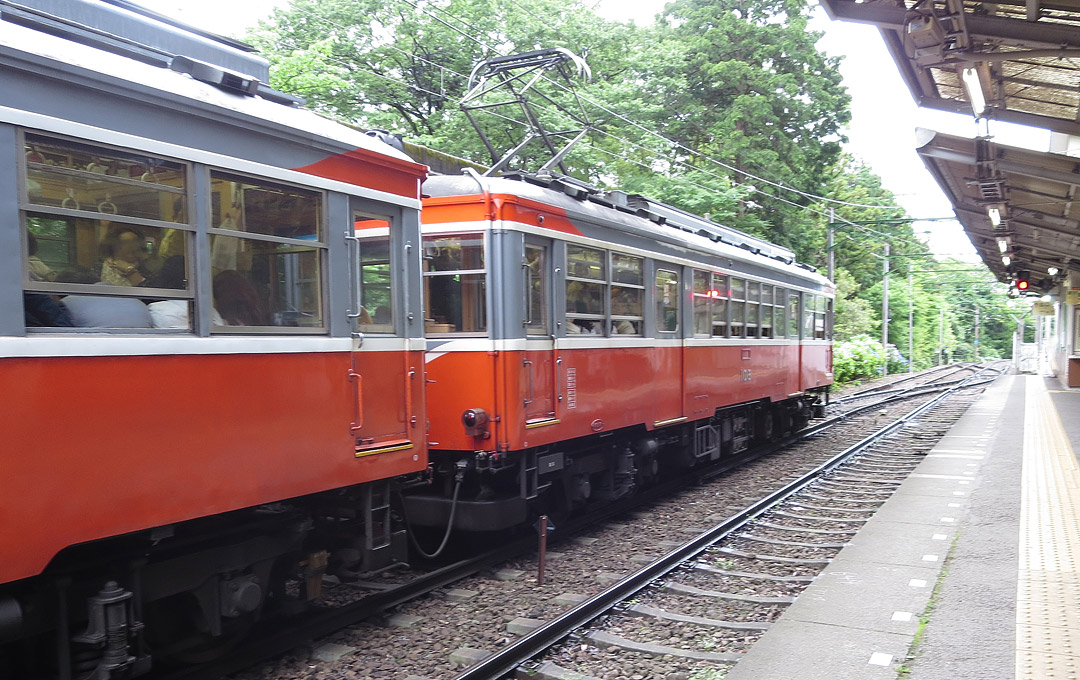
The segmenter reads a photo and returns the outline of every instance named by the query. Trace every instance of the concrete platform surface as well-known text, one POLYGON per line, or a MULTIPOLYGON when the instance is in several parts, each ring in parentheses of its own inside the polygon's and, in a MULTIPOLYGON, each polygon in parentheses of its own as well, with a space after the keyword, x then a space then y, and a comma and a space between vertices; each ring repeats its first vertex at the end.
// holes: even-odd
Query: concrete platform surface
MULTIPOLYGON (((1016 591, 1016 551, 1018 520, 1014 501, 1010 520, 1001 496, 1018 499, 1017 474, 1002 474, 1018 469, 1021 457, 1015 439, 1023 429, 1024 412, 1009 409, 1018 393, 1022 397, 1028 379, 1009 376, 994 382, 939 442, 904 483, 774 625, 728 674, 725 680, 852 680, 895 679, 900 671, 912 671, 911 678, 950 655, 961 656, 951 641, 961 639, 982 657, 977 664, 966 658, 967 675, 953 667, 947 674, 949 680, 1014 678, 1013 638, 1015 607, 1005 596, 1016 591), (991 584, 975 613, 965 599, 970 593, 939 587, 928 624, 922 625, 951 548, 953 565, 980 589, 985 579, 969 572, 980 569, 991 584), (907 658, 917 634, 921 640, 914 663, 907 658), (997 546, 986 564, 987 547, 997 546)), ((949 570, 942 583, 949 584, 953 574, 949 570)))

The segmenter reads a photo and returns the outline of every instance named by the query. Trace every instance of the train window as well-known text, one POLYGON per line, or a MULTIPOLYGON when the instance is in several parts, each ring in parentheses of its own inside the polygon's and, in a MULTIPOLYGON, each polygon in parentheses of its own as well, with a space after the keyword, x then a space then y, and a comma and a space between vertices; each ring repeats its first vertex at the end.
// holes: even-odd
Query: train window
POLYGON ((612 286, 612 333, 622 335, 640 335, 643 316, 644 288, 621 286, 612 286))
POLYGON ((26 194, 27 203, 61 210, 67 213, 96 213, 107 219, 112 215, 137 219, 181 223, 186 222, 186 166, 179 162, 36 135, 26 134, 25 139, 26 194))
POLYGON ((789 338, 796 339, 799 337, 799 294, 791 290, 788 295, 787 314, 787 333, 789 338))
POLYGON ((772 306, 773 294, 772 286, 761 284, 761 302, 759 336, 762 338, 768 338, 772 337, 772 328, 773 310, 772 306))
POLYGON ((612 333, 622 335, 640 335, 642 328, 644 297, 644 262, 642 258, 611 252, 611 268, 613 284, 611 288, 611 325, 612 333))
POLYGON ((760 294, 760 283, 748 280, 746 287, 746 322, 744 336, 748 338, 758 337, 759 310, 760 294))
POLYGON ((657 312, 657 330, 661 332, 674 332, 678 330, 679 303, 680 297, 678 274, 671 270, 657 269, 655 283, 655 296, 657 312))
POLYGON ((814 338, 814 320, 816 303, 812 294, 804 294, 803 319, 802 338, 805 340, 814 338))
POLYGON ((745 300, 745 281, 741 279, 731 278, 731 284, 730 288, 731 294, 731 337, 743 337, 745 326, 745 309, 746 305, 745 300))
POLYGON ((834 340, 834 313, 833 309, 834 303, 834 299, 830 298, 827 300, 826 319, 826 340, 834 340))
POLYGON ((606 281, 605 253, 601 250, 572 245, 567 245, 567 276, 585 280, 595 280, 606 281))
POLYGON ((786 335, 786 311, 785 302, 787 293, 783 288, 775 287, 774 292, 773 336, 777 338, 784 338, 786 335))
POLYGON ((567 245, 566 308, 566 333, 573 334, 604 335, 603 326, 605 320, 605 304, 608 286, 607 277, 607 256, 605 251, 572 245, 567 245))
POLYGON ((356 323, 357 331, 371 333, 394 333, 393 316, 394 304, 391 250, 391 222, 389 217, 367 215, 354 211, 354 232, 358 239, 359 259, 357 290, 359 295, 356 323))
POLYGON ((193 296, 190 272, 191 226, 187 221, 187 166, 179 162, 28 133, 24 139, 23 223, 25 227, 24 314, 26 325, 32 328, 86 327, 136 329, 161 328, 189 329, 193 296))
POLYGON ((815 295, 814 332, 813 338, 817 339, 826 339, 826 321, 827 299, 823 296, 815 295))
POLYGON ((612 273, 612 281, 615 283, 627 284, 639 286, 643 286, 644 282, 643 269, 643 262, 642 258, 616 253, 611 253, 612 273))
POLYGON ((483 234, 467 234, 463 235, 433 235, 424 237, 425 327, 428 334, 455 333, 484 333, 487 329, 486 302, 486 276, 483 234))
POLYGON ((547 282, 548 258, 548 249, 543 246, 531 244, 525 244, 523 270, 525 294, 525 311, 526 317, 524 321, 527 334, 534 335, 546 335, 550 333, 548 319, 548 306, 547 302, 548 290, 547 282))
POLYGON ((326 248, 322 223, 322 196, 318 192, 217 172, 211 172, 211 213, 210 260, 215 308, 225 322, 214 326, 214 332, 233 332, 242 326, 245 333, 254 330, 273 332, 280 328, 290 328, 294 332, 325 332, 322 271, 326 248))
POLYGON ((711 335, 710 302, 711 294, 710 273, 699 270, 693 270, 693 301, 694 335, 699 336, 706 336, 711 335))
POLYGON ((712 333, 713 337, 726 337, 728 325, 728 299, 729 293, 727 276, 713 273, 710 293, 711 299, 712 333))

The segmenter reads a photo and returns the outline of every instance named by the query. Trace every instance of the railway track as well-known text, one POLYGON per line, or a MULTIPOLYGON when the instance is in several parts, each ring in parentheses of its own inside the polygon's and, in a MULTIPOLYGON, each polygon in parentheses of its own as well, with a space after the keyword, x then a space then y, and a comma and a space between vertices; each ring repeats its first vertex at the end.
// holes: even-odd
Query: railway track
POLYGON ((748 641, 768 629, 774 608, 790 603, 896 489, 971 402, 949 403, 946 399, 970 386, 962 382, 919 406, 800 477, 683 544, 558 617, 541 624, 526 635, 459 674, 455 680, 490 680, 510 675, 591 678, 581 653, 591 648, 610 655, 626 653, 684 659, 724 667, 737 662, 748 641), (707 600, 726 600, 748 604, 738 622, 671 610, 637 601, 647 589, 654 590, 649 599, 664 599, 672 594, 707 600), (687 626, 701 630, 737 631, 734 641, 722 646, 716 643, 725 635, 686 635, 687 626), (638 627, 634 619, 648 618, 649 641, 620 634, 638 627), (673 622, 681 633, 661 642, 673 622), (565 669, 557 664, 563 659, 575 660, 577 668, 565 669))
MULTIPOLYGON (((441 602, 460 590, 456 584, 479 574, 492 574, 500 565, 533 566, 529 558, 521 558, 535 551, 536 537, 528 536, 475 557, 460 561, 419 575, 404 583, 379 586, 375 584, 341 585, 331 589, 339 592, 350 592, 353 601, 330 610, 313 612, 283 623, 278 622, 253 636, 253 641, 238 647, 222 658, 209 664, 162 673, 157 676, 168 680, 216 678, 237 673, 291 650, 285 657, 285 665, 309 666, 316 639, 341 639, 348 647, 349 638, 339 632, 349 630, 363 621, 388 621, 385 612, 432 594, 441 602), (364 595, 363 587, 372 588, 364 595)), ((944 393, 956 386, 950 384, 920 384, 902 392, 882 395, 877 401, 858 405, 845 412, 820 421, 793 439, 737 460, 733 460, 716 469, 698 473, 701 479, 719 477, 755 458, 766 457, 797 440, 820 441, 833 435, 828 432, 855 420, 858 414, 873 411, 895 410, 907 399, 929 399, 932 395, 944 393)), ((745 566, 747 560, 759 560, 746 555, 769 555, 768 551, 752 546, 767 545, 782 558, 793 549, 807 555, 788 559, 822 560, 815 551, 829 551, 828 545, 841 543, 839 539, 826 541, 824 545, 805 546, 793 545, 799 543, 817 543, 813 540, 785 539, 778 533, 785 530, 771 527, 763 527, 740 537, 734 544, 721 546, 727 553, 718 553, 715 559, 745 566)), ((728 621, 733 626, 715 628, 731 639, 755 639, 767 625, 769 617, 775 618, 782 611, 784 598, 790 598, 798 589, 798 578, 791 581, 765 580, 766 585, 786 584, 779 590, 791 589, 790 594, 762 595, 763 602, 743 601, 738 607, 751 611, 746 620, 728 621)), ((634 509, 672 495, 679 486, 685 486, 685 479, 655 488, 629 502, 613 504, 600 515, 595 515, 559 527, 556 538, 579 535, 588 532, 589 528, 628 514, 634 509)), ((804 471, 783 468, 784 455, 770 459, 770 470, 781 470, 780 474, 795 480, 784 486, 785 490, 792 488, 804 477, 804 471)), ((644 617, 652 626, 667 620, 655 616, 654 608, 632 608, 629 615, 644 617)), ((290 671, 278 670, 249 670, 240 677, 290 677, 290 671)), ((488 677, 489 666, 482 666, 462 677, 488 677)), ((516 631, 536 624, 536 620, 522 615, 516 631)), ((614 605, 594 604, 584 610, 591 612, 596 607, 600 613, 593 613, 593 619, 614 605)), ((670 596, 687 597, 674 583, 666 592, 670 596)), ((651 564, 638 573, 652 574, 661 567, 651 564)), ((501 633, 506 622, 499 621, 496 632, 501 633)), ((562 568, 555 560, 551 563, 555 572, 562 568)), ((582 607, 578 606, 565 613, 582 612, 582 607)), ((550 633, 557 638, 566 637, 566 632, 560 634, 550 633)), ((707 619, 711 617, 690 614, 697 619, 707 619)), ((542 616, 548 613, 523 611, 522 614, 536 613, 542 616)), ((535 581, 529 581, 526 587, 535 588, 535 581)), ((464 609, 470 605, 466 602, 457 606, 464 609)), ((651 581, 659 577, 652 575, 645 579, 651 581)), ((526 639, 533 639, 531 635, 513 644, 518 644, 526 639)), ((507 642, 495 636, 494 642, 507 642)), ((381 677, 374 674, 355 677, 381 677)), ((691 543, 707 541, 701 537, 691 543)), ((815 512, 811 506, 803 512, 815 512)), ((721 600, 727 604, 739 600, 721 600)), ((403 637, 409 637, 408 631, 402 631, 403 637)), ((724 508, 732 509, 737 506, 729 504, 724 508)), ((703 574, 709 570, 693 569, 703 574)), ((738 516, 747 515, 745 509, 738 516)), ((820 507, 830 507, 823 502, 820 507)))

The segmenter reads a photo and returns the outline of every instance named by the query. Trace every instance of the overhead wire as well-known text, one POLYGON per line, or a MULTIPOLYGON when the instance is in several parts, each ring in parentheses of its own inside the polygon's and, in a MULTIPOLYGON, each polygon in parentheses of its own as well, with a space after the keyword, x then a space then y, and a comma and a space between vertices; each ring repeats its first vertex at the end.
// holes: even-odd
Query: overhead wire
MULTIPOLYGON (((725 163, 663 135, 584 95, 575 91, 556 81, 543 77, 548 82, 578 97, 582 100, 640 130, 665 142, 716 165, 745 176, 755 181, 759 181, 785 191, 796 193, 812 200, 818 200, 837 205, 872 209, 903 210, 903 206, 889 206, 873 204, 864 204, 834 199, 799 190, 754 174, 730 164, 725 163)), ((498 54, 498 49, 459 28, 452 26, 447 22, 428 11, 412 0, 398 0, 411 6, 488 50, 498 54)), ((437 8, 440 12, 454 19, 468 28, 476 30, 470 23, 450 13, 443 8, 437 8)))

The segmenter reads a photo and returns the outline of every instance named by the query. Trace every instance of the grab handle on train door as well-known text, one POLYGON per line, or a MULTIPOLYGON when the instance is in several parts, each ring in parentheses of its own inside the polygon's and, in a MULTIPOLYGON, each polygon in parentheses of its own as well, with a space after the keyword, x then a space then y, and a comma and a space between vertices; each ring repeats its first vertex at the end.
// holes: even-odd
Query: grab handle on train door
POLYGON ((404 300, 404 309, 407 310, 406 314, 407 324, 410 325, 414 322, 414 314, 411 310, 413 309, 410 297, 410 290, 409 286, 410 274, 409 268, 410 262, 410 257, 413 247, 412 243, 406 243, 404 247, 405 255, 405 259, 402 278, 402 285, 404 300))
POLYGON ((347 377, 353 388, 353 420, 350 424, 350 431, 355 433, 363 428, 363 405, 362 382, 362 376, 350 368, 347 373, 347 377))
POLYGON ((534 364, 531 360, 527 359, 523 359, 523 367, 527 367, 528 383, 527 395, 524 401, 524 406, 527 406, 533 403, 534 399, 533 372, 533 366, 534 364))
POLYGON ((363 313, 361 302, 361 274, 359 270, 360 250, 360 239, 346 230, 344 234, 347 246, 347 252, 349 263, 348 267, 350 283, 350 310, 347 314, 348 319, 356 319, 361 317, 363 313))

